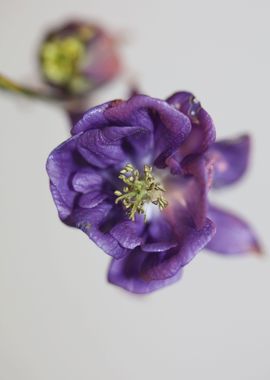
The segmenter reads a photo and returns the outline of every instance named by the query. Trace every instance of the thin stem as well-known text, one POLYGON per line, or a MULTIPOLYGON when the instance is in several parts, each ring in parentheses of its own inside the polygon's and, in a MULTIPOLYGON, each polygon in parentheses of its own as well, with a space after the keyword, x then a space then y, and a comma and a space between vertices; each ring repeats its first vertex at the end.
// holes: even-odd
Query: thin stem
POLYGON ((40 99, 48 101, 61 101, 64 99, 58 95, 47 92, 42 90, 38 90, 27 86, 22 85, 0 74, 0 89, 7 91, 11 93, 27 96, 28 97, 40 99))

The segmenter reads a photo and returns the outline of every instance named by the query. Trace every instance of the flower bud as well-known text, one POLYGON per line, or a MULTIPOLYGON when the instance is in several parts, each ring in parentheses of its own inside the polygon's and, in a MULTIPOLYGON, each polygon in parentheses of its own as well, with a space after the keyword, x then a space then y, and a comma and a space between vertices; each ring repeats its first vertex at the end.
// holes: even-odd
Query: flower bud
POLYGON ((110 80, 118 74, 120 70, 120 61, 117 54, 114 39, 97 26, 83 22, 70 22, 59 28, 48 33, 41 45, 39 54, 41 71, 44 79, 48 84, 59 90, 63 94, 69 97, 85 95, 93 89, 110 80))

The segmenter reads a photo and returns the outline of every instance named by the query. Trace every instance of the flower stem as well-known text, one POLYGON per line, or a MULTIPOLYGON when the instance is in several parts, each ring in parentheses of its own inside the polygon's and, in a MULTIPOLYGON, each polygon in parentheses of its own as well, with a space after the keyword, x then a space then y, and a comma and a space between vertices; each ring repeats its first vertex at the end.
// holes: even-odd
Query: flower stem
POLYGON ((11 80, 5 76, 0 74, 0 89, 7 91, 14 94, 18 94, 33 98, 40 99, 48 101, 62 101, 61 97, 46 91, 42 90, 35 89, 27 86, 22 85, 11 80))

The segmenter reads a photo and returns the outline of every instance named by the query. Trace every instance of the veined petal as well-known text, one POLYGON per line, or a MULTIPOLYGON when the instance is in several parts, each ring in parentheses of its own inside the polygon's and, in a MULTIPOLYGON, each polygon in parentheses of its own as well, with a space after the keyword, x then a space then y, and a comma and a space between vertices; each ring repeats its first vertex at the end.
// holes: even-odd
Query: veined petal
POLYGON ((127 101, 116 101, 110 102, 91 110, 84 114, 83 119, 73 128, 72 133, 77 133, 91 129, 118 125, 119 126, 140 126, 150 133, 149 137, 154 133, 154 146, 153 146, 153 139, 147 140, 142 137, 140 138, 130 139, 130 144, 137 150, 141 150, 145 147, 144 154, 154 147, 155 163, 158 167, 166 167, 165 159, 175 151, 179 147, 189 134, 191 130, 191 124, 189 118, 173 106, 169 105, 166 101, 161 100, 142 95, 135 95, 127 101))
POLYGON ((51 182, 50 183, 50 188, 52 196, 58 212, 58 214, 61 220, 65 220, 70 214, 71 210, 70 206, 64 201, 60 193, 55 185, 51 182))
POLYGON ((261 248, 259 242, 254 232, 250 226, 245 221, 238 217, 227 211, 223 210, 211 205, 209 208, 208 215, 213 221, 216 225, 217 230, 216 234, 213 238, 208 244, 206 248, 213 251, 224 254, 241 254, 251 252, 261 253, 261 248))
POLYGON ((140 294, 144 294, 152 292, 168 285, 172 284, 181 278, 182 270, 180 270, 173 276, 169 278, 160 280, 146 281, 142 276, 142 268, 143 264, 147 257, 147 256, 151 254, 138 250, 131 253, 124 258, 118 260, 112 259, 108 273, 108 281, 113 284, 123 288, 131 292, 140 294))
POLYGON ((106 126, 110 125, 110 123, 106 118, 104 114, 104 111, 114 102, 110 101, 92 108, 85 112, 83 116, 73 127, 71 131, 71 135, 76 135, 82 132, 84 132, 90 129, 102 128, 106 126))
POLYGON ((115 225, 110 231, 110 233, 124 248, 133 249, 138 246, 142 243, 142 239, 139 235, 138 226, 137 228, 137 223, 132 221, 125 221, 115 225))
POLYGON ((105 201, 90 209, 83 208, 77 207, 65 222, 71 226, 76 227, 80 229, 87 234, 89 238, 97 244, 104 252, 113 257, 117 259, 123 257, 131 251, 121 246, 119 242, 105 229, 103 225, 108 217, 113 205, 105 201))
POLYGON ((89 231, 88 235, 90 239, 96 243, 98 247, 99 247, 107 254, 111 256, 116 259, 120 259, 120 258, 124 257, 131 252, 131 250, 123 247, 110 233, 103 233, 99 228, 95 227, 89 231))
MULTIPOLYGON (((189 263, 200 250, 205 247, 207 243, 211 240, 215 233, 215 225, 211 220, 207 219, 203 228, 199 230, 191 226, 185 225, 187 226, 182 225, 181 228, 185 230, 185 233, 181 232, 179 236, 179 245, 178 249, 175 248, 163 254, 148 255, 147 259, 143 263, 141 276, 147 281, 167 279, 177 274, 180 269, 189 263)), ((177 224, 175 228, 179 228, 177 224)))
POLYGON ((76 159, 78 155, 76 149, 77 141, 80 135, 78 135, 71 138, 56 148, 49 156, 46 164, 46 168, 50 179, 52 194, 55 202, 58 209, 59 215, 62 220, 66 218, 72 210, 77 193, 73 189, 70 184, 70 179, 73 174, 80 168, 80 162, 76 159))
POLYGON ((112 165, 118 165, 127 161, 128 157, 123 148, 123 139, 129 136, 132 136, 136 134, 141 134, 145 135, 145 130, 141 127, 132 126, 134 127, 115 127, 106 127, 102 129, 95 129, 84 132, 79 138, 77 147, 79 152, 85 159, 90 164, 97 167, 97 168, 104 169, 112 165))
POLYGON ((208 218, 203 228, 198 231, 195 227, 189 215, 182 210, 179 206, 172 207, 170 215, 162 216, 152 222, 153 226, 167 226, 167 232, 160 237, 163 241, 158 240, 156 227, 151 233, 151 228, 148 228, 148 237, 145 244, 141 248, 137 248, 128 254, 122 260, 113 260, 110 268, 108 277, 109 281, 132 292, 139 293, 147 293, 173 283, 180 278, 182 272, 182 268, 205 246, 215 233, 215 226, 208 218), (164 240, 167 233, 171 240, 171 243, 164 240), (151 243, 147 242, 149 237, 151 243))

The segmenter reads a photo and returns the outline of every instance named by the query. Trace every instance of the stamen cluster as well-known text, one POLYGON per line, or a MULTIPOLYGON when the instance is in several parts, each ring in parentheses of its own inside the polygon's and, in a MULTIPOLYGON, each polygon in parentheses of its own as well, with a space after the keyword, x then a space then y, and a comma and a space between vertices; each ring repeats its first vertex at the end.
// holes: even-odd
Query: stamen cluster
POLYGON ((115 201, 116 204, 121 201, 126 210, 131 220, 134 221, 136 213, 144 215, 146 219, 146 213, 144 207, 145 203, 151 203, 158 206, 161 211, 163 209, 169 204, 162 194, 165 190, 153 175, 152 172, 152 167, 145 164, 142 176, 139 172, 132 164, 129 163, 121 170, 118 178, 122 180, 126 186, 123 187, 122 191, 116 190, 114 193, 117 197, 115 201))

